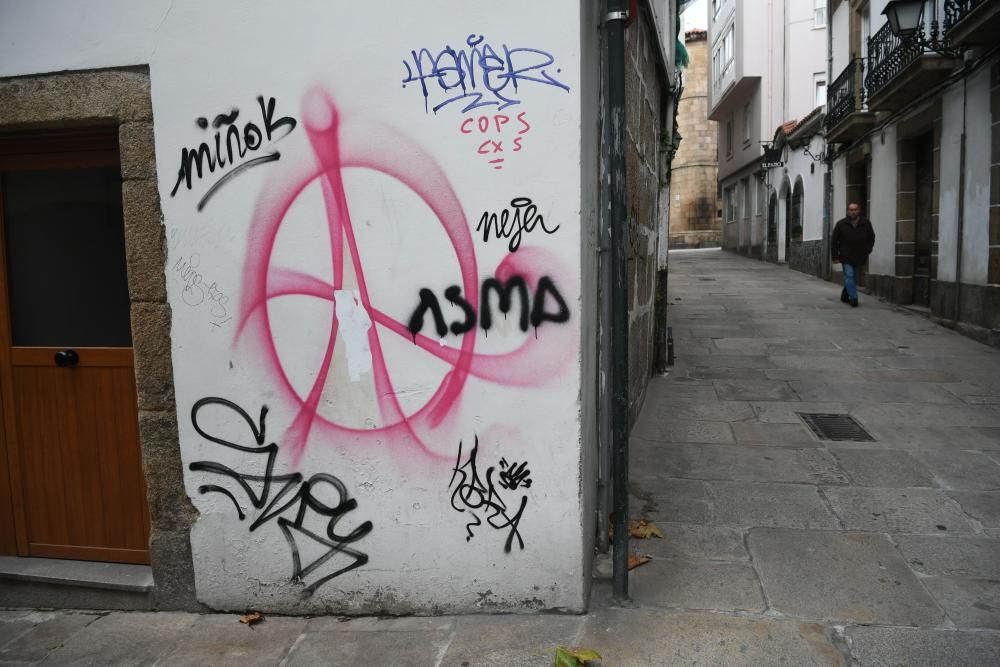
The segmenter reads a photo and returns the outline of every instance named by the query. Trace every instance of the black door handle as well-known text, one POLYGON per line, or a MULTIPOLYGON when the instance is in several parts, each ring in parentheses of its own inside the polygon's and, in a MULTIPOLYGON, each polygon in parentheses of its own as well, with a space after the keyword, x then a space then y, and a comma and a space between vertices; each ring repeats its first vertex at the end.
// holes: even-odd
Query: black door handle
POLYGON ((54 355, 54 359, 57 366, 62 367, 69 367, 76 366, 80 360, 79 354, 74 350, 71 349, 58 352, 54 355))

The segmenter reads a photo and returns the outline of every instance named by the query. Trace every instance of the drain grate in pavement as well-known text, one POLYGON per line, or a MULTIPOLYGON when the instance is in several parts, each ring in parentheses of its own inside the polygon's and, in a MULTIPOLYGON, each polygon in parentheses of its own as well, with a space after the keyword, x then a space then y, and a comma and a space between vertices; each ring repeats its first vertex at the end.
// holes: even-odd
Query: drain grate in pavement
POLYGON ((705 277, 700 277, 699 279, 700 281, 713 282, 717 280, 715 278, 705 277))
POLYGON ((796 413, 818 438, 824 440, 837 441, 874 442, 875 440, 860 424, 847 414, 815 413, 796 413))

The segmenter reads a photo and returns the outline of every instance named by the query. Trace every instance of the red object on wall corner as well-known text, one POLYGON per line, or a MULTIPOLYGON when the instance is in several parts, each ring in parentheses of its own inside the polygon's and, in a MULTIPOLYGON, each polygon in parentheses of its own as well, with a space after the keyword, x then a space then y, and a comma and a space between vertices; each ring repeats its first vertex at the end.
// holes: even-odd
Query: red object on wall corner
POLYGON ((634 22, 638 15, 638 0, 629 0, 628 17, 625 23, 625 26, 628 27, 634 22))

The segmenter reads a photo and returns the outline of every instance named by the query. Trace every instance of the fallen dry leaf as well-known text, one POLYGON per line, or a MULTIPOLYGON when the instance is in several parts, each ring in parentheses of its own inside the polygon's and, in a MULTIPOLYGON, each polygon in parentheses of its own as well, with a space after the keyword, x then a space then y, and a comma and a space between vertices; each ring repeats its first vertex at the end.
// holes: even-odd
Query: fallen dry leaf
POLYGON ((245 624, 252 628, 253 625, 262 621, 265 620, 265 616, 259 611, 255 611, 242 616, 239 619, 240 623, 245 624))
POLYGON ((633 552, 629 554, 628 559, 628 569, 631 570, 648 562, 652 560, 650 556, 639 554, 633 552))
POLYGON ((640 539, 648 539, 652 537, 663 538, 661 530, 653 523, 646 519, 638 519, 629 521, 629 536, 640 539))

